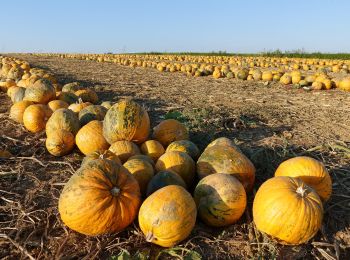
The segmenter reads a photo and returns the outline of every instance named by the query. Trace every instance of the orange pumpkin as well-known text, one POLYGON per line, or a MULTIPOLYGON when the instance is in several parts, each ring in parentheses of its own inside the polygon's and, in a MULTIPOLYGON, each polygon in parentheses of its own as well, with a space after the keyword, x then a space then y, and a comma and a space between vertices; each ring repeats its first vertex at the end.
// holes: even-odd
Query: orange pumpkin
POLYGON ((164 247, 171 247, 179 243, 189 236, 195 224, 197 214, 196 205, 190 194, 183 187, 175 185, 170 185, 153 192, 143 203, 140 209, 138 218, 140 227, 145 236, 146 240, 148 241, 164 247))
POLYGON ((116 163, 121 165, 121 162, 118 156, 115 155, 115 154, 108 150, 101 150, 99 151, 95 151, 85 156, 83 160, 81 165, 83 166, 84 165, 91 161, 98 159, 102 159, 114 161, 116 163))
POLYGON ((45 129, 46 123, 50 117, 52 113, 51 109, 48 108, 48 106, 40 104, 33 104, 35 105, 31 105, 26 108, 23 114, 23 123, 26 129, 30 131, 31 132, 36 133, 41 131, 45 129))
POLYGON ((23 100, 31 101, 35 103, 43 104, 47 104, 50 101, 55 99, 56 98, 56 94, 55 90, 50 81, 43 79, 39 79, 31 86, 25 89, 25 95, 23 100))
POLYGON ((175 141, 183 140, 187 140, 189 139, 189 135, 188 131, 184 125, 178 121, 174 119, 166 119, 168 120, 164 120, 157 125, 153 130, 153 138, 158 141, 165 147, 166 147, 171 143, 175 141))
POLYGON ((97 120, 92 120, 94 121, 91 121, 80 129, 77 134, 75 139, 77 146, 82 153, 86 155, 99 150, 107 150, 110 146, 103 136, 103 126, 102 122, 97 120))
POLYGON ((64 101, 60 100, 53 100, 48 103, 48 107, 54 112, 59 109, 62 108, 68 108, 69 104, 64 101))
POLYGON ((58 130, 49 135, 46 140, 46 147, 49 153, 55 156, 63 156, 69 154, 73 149, 75 144, 74 140, 74 136, 71 132, 64 130, 58 130))
POLYGON ((155 164, 151 157, 150 157, 146 155, 141 154, 137 154, 137 155, 132 156, 128 158, 128 160, 137 159, 143 160, 151 164, 153 168, 155 165, 155 164))
POLYGON ((226 226, 234 223, 241 217, 245 210, 247 202, 245 190, 242 184, 234 177, 227 174, 218 173, 209 175, 201 180, 196 187, 194 193, 194 197, 197 207, 199 217, 208 225, 218 227, 226 226))
POLYGON ((141 152, 146 155, 147 155, 153 159, 153 161, 157 161, 160 156, 164 154, 165 151, 161 143, 155 140, 147 140, 146 142, 142 143, 141 147, 141 152))
POLYGON ((81 110, 90 105, 93 105, 89 102, 83 102, 82 99, 79 99, 78 102, 74 103, 70 105, 69 105, 68 109, 69 109, 76 113, 79 113, 81 110))
POLYGON ((58 206, 59 211, 62 221, 70 228, 80 233, 88 235, 99 235, 109 233, 119 232, 132 223, 136 216, 141 202, 139 186, 137 180, 122 166, 108 160, 98 159, 87 163, 74 174, 71 177, 65 186, 60 196, 58 206))
POLYGON ((140 154, 140 151, 137 145, 132 142, 124 140, 125 141, 118 141, 114 143, 110 146, 109 150, 115 154, 119 157, 122 163, 124 163, 132 156, 140 154))
POLYGON ((200 153, 198 147, 192 142, 188 140, 182 140, 178 141, 175 141, 169 144, 169 145, 166 150, 166 152, 174 151, 178 151, 187 153, 189 155, 195 160, 199 157, 200 153))
POLYGON ((310 187, 314 188, 323 201, 327 201, 330 197, 332 193, 332 182, 331 178, 324 165, 320 162, 312 158, 304 156, 299 156, 287 160, 280 164, 275 173, 275 176, 282 176, 297 177, 306 183, 310 187))
POLYGON ((34 103, 30 101, 21 101, 12 105, 10 109, 10 115, 9 117, 13 120, 19 123, 23 123, 23 114, 26 108, 34 103))
POLYGON ((72 111, 66 108, 62 108, 55 111, 47 122, 46 127, 46 132, 47 136, 59 130, 65 130, 70 132, 74 135, 76 135, 80 128, 79 120, 78 119, 76 114, 72 111))
POLYGON ((205 150, 199 158, 197 162, 197 172, 200 179, 201 179, 211 174, 218 173, 222 173, 229 174, 233 175, 241 181, 247 192, 251 190, 253 186, 255 178, 255 168, 251 161, 242 153, 240 153, 236 148, 229 146, 216 145, 206 148, 205 150))
POLYGON ((169 171, 173 171, 180 175, 183 179, 189 188, 191 186, 194 180, 195 174, 195 163, 191 157, 187 154, 183 152, 173 151, 170 152, 167 152, 160 157, 157 162, 155 167, 157 172, 166 170, 169 171))
POLYGON ((238 152, 242 152, 238 146, 230 139, 225 137, 222 137, 218 138, 214 140, 210 143, 208 144, 206 148, 212 147, 212 146, 216 145, 229 146, 235 148, 238 152))
POLYGON ((183 188, 187 189, 187 186, 183 179, 177 173, 170 171, 160 171, 150 180, 147 186, 147 196, 148 196, 157 190, 169 185, 178 185, 183 187, 183 188))
POLYGON ((305 243, 315 235, 322 225, 323 213, 322 201, 315 191, 304 183, 301 179, 281 176, 270 179, 263 183, 257 192, 253 204, 253 219, 258 230, 278 239, 280 243, 296 245, 305 243))
POLYGON ((111 144, 117 141, 124 140, 132 141, 138 144, 144 142, 148 138, 150 127, 150 122, 149 117, 147 111, 134 101, 130 100, 121 100, 112 106, 108 111, 105 118, 103 125, 103 129, 104 135, 107 141, 111 144))
POLYGON ((89 102, 93 104, 96 104, 98 101, 98 97, 95 91, 94 91, 90 89, 83 89, 75 92, 75 95, 83 100, 83 102, 89 102))

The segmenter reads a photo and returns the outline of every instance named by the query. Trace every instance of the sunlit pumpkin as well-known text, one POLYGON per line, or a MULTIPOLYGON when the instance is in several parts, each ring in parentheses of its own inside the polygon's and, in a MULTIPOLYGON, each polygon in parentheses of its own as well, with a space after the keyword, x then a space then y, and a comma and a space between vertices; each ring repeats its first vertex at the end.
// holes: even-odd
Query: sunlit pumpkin
POLYGON ((157 161, 160 156, 164 154, 165 150, 161 143, 155 140, 147 140, 146 142, 142 143, 142 145, 140 147, 142 153, 146 155, 147 155, 153 159, 153 161, 157 161))
POLYGON ((85 156, 83 160, 81 165, 87 164, 88 162, 99 159, 102 159, 114 161, 116 163, 121 165, 121 162, 118 156, 108 150, 98 150, 100 151, 95 151, 85 156))
POLYGON ((79 113, 81 110, 90 105, 93 105, 89 102, 83 102, 82 99, 79 99, 78 102, 74 103, 69 105, 68 109, 69 109, 76 113, 79 113))
POLYGON ((49 153, 55 156, 63 156, 68 154, 73 150, 75 143, 74 139, 74 135, 70 132, 65 130, 57 130, 49 135, 46 140, 46 147, 49 153))
POLYGON ((188 140, 182 140, 178 141, 175 141, 169 144, 166 150, 166 152, 175 151, 185 152, 186 153, 192 157, 192 159, 196 160, 199 157, 200 153, 198 147, 192 142, 188 140))
POLYGON ((79 119, 81 126, 82 126, 90 122, 91 121, 96 120, 103 121, 107 111, 107 109, 106 108, 99 105, 89 105, 82 109, 79 113, 79 119))
POLYGON ((189 134, 187 129, 183 124, 178 121, 174 119, 166 119, 168 120, 164 120, 157 125, 153 130, 153 138, 158 141, 165 147, 166 147, 171 143, 175 141, 184 140, 188 140, 189 138, 189 134))
POLYGON ((50 81, 43 79, 38 79, 33 85, 25 89, 25 95, 23 100, 31 101, 35 103, 43 104, 47 104, 50 101, 55 99, 56 98, 56 94, 55 90, 50 81))
POLYGON ((66 108, 62 108, 55 111, 47 122, 46 127, 46 133, 48 137, 51 133, 52 133, 59 130, 65 130, 71 132, 74 136, 79 131, 80 127, 79 121, 76 114, 72 111, 66 108))
POLYGON ((65 84, 62 88, 62 92, 69 92, 73 93, 79 90, 85 89, 83 87, 83 86, 79 85, 81 84, 77 82, 73 82, 65 84))
POLYGON ((46 123, 49 119, 52 113, 51 109, 46 105, 40 104, 34 104, 29 106, 25 109, 25 110, 23 114, 23 123, 26 129, 34 133, 40 132, 45 129, 46 123))
POLYGON ((98 101, 98 97, 96 93, 96 92, 91 89, 83 89, 76 91, 74 94, 79 98, 83 100, 83 102, 89 102, 93 104, 96 104, 98 101))
POLYGON ((123 140, 125 141, 118 141, 114 143, 110 146, 109 150, 118 156, 122 163, 124 163, 132 156, 140 154, 140 150, 138 146, 134 143, 129 141, 123 140))
POLYGON ((64 101, 60 100, 53 100, 48 103, 48 107, 54 112, 59 109, 62 108, 68 108, 69 104, 64 101))
POLYGON ((9 117, 13 120, 19 123, 23 123, 23 114, 26 108, 34 103, 30 101, 21 101, 12 105, 10 109, 10 113, 9 117))

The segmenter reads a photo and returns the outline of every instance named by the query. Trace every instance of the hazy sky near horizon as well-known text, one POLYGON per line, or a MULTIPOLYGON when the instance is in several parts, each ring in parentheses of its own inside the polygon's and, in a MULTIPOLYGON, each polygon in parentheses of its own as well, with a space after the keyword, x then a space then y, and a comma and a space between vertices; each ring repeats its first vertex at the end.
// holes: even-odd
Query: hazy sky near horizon
POLYGON ((242 0, 232 1, 227 0, 217 1, 202 0, 152 1, 131 0, 127 1, 98 0, 69 0, 53 1, 35 0, 31 1, 17 0, 15 1, 1 1, 0 52, 77 52, 81 53, 130 52, 148 52, 152 51, 169 52, 189 51, 201 52, 220 51, 248 53, 279 49, 286 50, 304 49, 309 52, 315 51, 328 52, 350 52, 350 0, 299 0, 289 1, 285 0, 275 1, 242 0))

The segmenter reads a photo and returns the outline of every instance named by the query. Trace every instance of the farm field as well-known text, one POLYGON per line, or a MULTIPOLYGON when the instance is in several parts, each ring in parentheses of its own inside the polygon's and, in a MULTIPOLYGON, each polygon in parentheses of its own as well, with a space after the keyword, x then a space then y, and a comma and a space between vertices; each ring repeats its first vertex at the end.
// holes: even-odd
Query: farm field
MULTIPOLYGON (((168 259, 188 257, 187 259, 240 259, 255 258, 304 259, 350 259, 350 115, 349 110, 350 92, 337 88, 318 90, 307 89, 290 84, 283 85, 278 81, 259 81, 222 77, 216 79, 211 76, 195 77, 179 72, 161 72, 156 68, 137 66, 125 66, 111 62, 103 62, 47 55, 12 54, 8 56, 28 62, 32 68, 40 68, 54 75, 60 85, 77 82, 85 88, 96 91, 99 101, 110 101, 114 104, 122 99, 131 98, 144 107, 150 117, 151 129, 165 119, 175 119, 183 123, 189 130, 190 138, 202 152, 210 142, 219 137, 231 138, 256 167, 254 188, 247 195, 247 207, 239 221, 227 227, 211 228, 198 219, 190 236, 174 247, 167 249, 147 242, 136 220, 121 233, 90 237, 73 231, 63 224, 57 206, 63 186, 79 167, 84 156, 76 147, 71 154, 56 158, 48 153, 45 145, 46 131, 34 134, 27 131, 24 126, 11 120, 8 113, 12 103, 6 93, 0 91, 0 149, 9 151, 13 157, 0 159, 0 208, 0 258, 15 259, 28 257, 32 259, 75 258, 105 258, 130 255, 135 258, 145 259, 158 257, 168 259), (324 218, 319 232, 308 243, 297 246, 284 246, 257 230, 253 222, 252 209, 254 197, 261 184, 272 177, 280 162, 296 156, 310 156, 324 163, 333 181, 332 197, 324 204, 324 218)), ((336 80, 348 76, 347 72, 328 72, 336 80)))

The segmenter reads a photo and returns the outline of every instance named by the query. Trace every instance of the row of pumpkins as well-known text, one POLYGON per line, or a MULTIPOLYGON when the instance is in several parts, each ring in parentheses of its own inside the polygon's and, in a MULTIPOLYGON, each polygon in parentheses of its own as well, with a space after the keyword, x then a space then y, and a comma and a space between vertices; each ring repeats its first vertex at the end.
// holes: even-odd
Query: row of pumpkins
MULTIPOLYGON (((70 228, 85 235, 98 235, 119 232, 131 224, 138 216, 138 222, 146 240, 164 247, 171 247, 186 239, 193 230, 198 216, 205 224, 215 227, 223 227, 237 222, 245 211, 247 206, 247 194, 253 190, 255 175, 255 166, 229 138, 221 137, 211 142, 202 153, 194 143, 189 140, 189 132, 183 124, 173 119, 162 120, 151 132, 148 112, 134 100, 121 100, 115 104, 96 105, 97 99, 92 100, 92 90, 84 89, 76 83, 64 85, 61 91, 55 91, 51 81, 39 76, 36 81, 26 86, 23 100, 15 101, 10 110, 10 117, 23 124, 31 132, 47 131, 46 147, 50 154, 60 157, 71 152, 76 145, 85 156, 80 167, 71 177, 62 190, 58 204, 58 208, 62 221, 70 228), (79 96, 81 101, 74 104, 70 98, 79 96), (89 95, 79 95, 78 91, 88 91, 89 95)), ((332 191, 332 181, 327 171, 321 162, 308 157, 295 157, 284 162, 276 169, 275 176, 263 183, 256 193, 253 204, 253 219, 257 229, 277 239, 283 244, 299 244, 307 242, 317 233, 321 226, 323 217, 323 203, 329 199, 332 191)), ((20 61, 6 58, 5 62, 14 66, 24 64, 20 61)), ((28 67, 26 73, 30 73, 30 78, 36 75, 35 70, 28 67)))
MULTIPOLYGON (((93 58, 100 62, 113 62, 122 65, 133 67, 150 67, 155 68, 161 72, 182 72, 195 77, 212 75, 215 79, 222 78, 236 78, 242 80, 270 82, 275 81, 279 82, 285 85, 294 84, 308 89, 319 90, 327 90, 333 88, 338 88, 342 90, 350 91, 350 77, 343 77, 341 80, 335 77, 331 77, 327 71, 337 72, 341 71, 340 67, 347 72, 348 65, 341 62, 329 61, 332 65, 332 69, 328 69, 321 65, 318 67, 313 67, 315 72, 306 74, 302 72, 303 68, 309 72, 308 63, 301 67, 298 62, 291 65, 280 66, 275 64, 275 69, 264 70, 257 68, 255 61, 248 66, 244 66, 240 63, 232 62, 216 65, 209 63, 202 62, 198 63, 188 63, 169 60, 163 61, 145 60, 144 56, 140 56, 133 55, 129 57, 125 55, 120 55, 115 58, 103 55, 98 55, 93 58)), ((67 56, 61 55, 59 57, 64 57, 84 59, 90 59, 88 54, 76 54, 67 56)))

